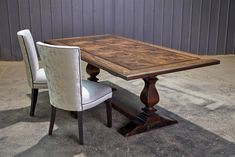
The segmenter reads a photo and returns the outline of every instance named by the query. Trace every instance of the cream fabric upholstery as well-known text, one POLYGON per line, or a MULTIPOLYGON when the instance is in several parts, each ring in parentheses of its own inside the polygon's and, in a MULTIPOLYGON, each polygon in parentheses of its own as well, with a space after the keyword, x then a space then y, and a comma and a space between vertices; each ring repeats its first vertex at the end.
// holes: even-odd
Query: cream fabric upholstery
POLYGON ((50 98, 50 102, 54 107, 66 110, 73 111, 82 111, 88 109, 97 105, 112 97, 112 92, 111 88, 105 85, 99 83, 83 80, 81 80, 81 71, 80 67, 81 61, 80 51, 79 47, 57 46, 45 44, 41 42, 37 42, 37 46, 44 65, 46 75, 48 80, 49 94, 50 98))
POLYGON ((99 104, 112 97, 112 89, 109 87, 103 84, 94 82, 87 80, 82 80, 82 100, 83 110, 85 110, 93 107, 99 104))
POLYGON ((47 88, 47 79, 45 73, 44 68, 40 68, 38 71, 37 69, 36 76, 33 86, 34 88, 41 89, 47 88), (46 81, 46 85, 45 83, 46 81))
POLYGON ((37 54, 35 47, 34 41, 32 36, 29 30, 23 30, 18 32, 17 31, 18 38, 22 53, 24 62, 25 64, 27 77, 28 83, 31 88, 47 88, 47 80, 43 69, 39 69, 39 64, 37 54))

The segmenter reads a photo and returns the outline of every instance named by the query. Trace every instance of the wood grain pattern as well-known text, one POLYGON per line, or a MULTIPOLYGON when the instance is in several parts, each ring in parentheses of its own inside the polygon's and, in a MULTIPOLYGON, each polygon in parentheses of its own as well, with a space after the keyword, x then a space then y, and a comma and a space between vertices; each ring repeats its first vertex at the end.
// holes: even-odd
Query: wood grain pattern
POLYGON ((110 35, 100 35, 98 36, 78 37, 72 38, 56 39, 47 41, 47 43, 58 45, 77 46, 81 48, 82 52, 82 59, 93 65, 105 70, 115 75, 123 78, 128 80, 146 77, 172 72, 210 65, 217 64, 220 62, 218 60, 208 59, 187 53, 154 45, 130 39, 122 37, 110 35))

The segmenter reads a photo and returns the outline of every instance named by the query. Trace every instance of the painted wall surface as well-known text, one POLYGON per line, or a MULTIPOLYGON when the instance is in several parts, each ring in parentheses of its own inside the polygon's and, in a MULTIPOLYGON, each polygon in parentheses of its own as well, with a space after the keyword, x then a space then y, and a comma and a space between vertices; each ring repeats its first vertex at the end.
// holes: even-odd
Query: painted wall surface
POLYGON ((0 0, 0 60, 21 60, 22 58, 17 39, 16 32, 22 29, 30 29, 36 41, 43 41, 47 39, 54 38, 100 34, 114 34, 128 37, 136 39, 181 50, 188 51, 192 53, 205 55, 226 54, 235 54, 235 0, 0 0))

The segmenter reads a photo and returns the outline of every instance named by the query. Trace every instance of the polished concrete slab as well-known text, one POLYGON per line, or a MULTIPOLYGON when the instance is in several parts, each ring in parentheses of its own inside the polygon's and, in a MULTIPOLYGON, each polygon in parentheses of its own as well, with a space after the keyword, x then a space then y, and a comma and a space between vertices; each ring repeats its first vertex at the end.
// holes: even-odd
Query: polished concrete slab
MULTIPOLYGON (((113 128, 110 129, 105 126, 106 122, 105 109, 104 104, 85 112, 84 117, 84 126, 85 146, 77 145, 77 120, 72 118, 69 113, 60 110, 57 114, 53 136, 47 136, 48 131, 50 110, 48 94, 47 90, 43 90, 39 92, 38 104, 36 108, 35 117, 29 117, 30 90, 27 84, 26 76, 23 62, 0 62, 0 156, 67 156, 83 157, 98 156, 141 156, 178 157, 210 157, 212 156, 231 157, 235 156, 235 70, 235 56, 215 56, 222 61, 220 65, 196 69, 159 76, 159 80, 156 85, 159 91, 160 97, 160 102, 157 108, 159 113, 178 120, 178 124, 162 128, 138 135, 125 138, 117 132, 117 129, 127 123, 128 119, 117 111, 113 110, 113 128)), ((142 105, 139 99, 139 95, 144 85, 142 80, 127 81, 113 76, 102 70, 99 76, 101 82, 114 86, 118 89, 114 94, 114 99, 134 114, 138 113, 142 105)), ((85 69, 86 63, 82 62, 83 78, 88 78, 85 69)))

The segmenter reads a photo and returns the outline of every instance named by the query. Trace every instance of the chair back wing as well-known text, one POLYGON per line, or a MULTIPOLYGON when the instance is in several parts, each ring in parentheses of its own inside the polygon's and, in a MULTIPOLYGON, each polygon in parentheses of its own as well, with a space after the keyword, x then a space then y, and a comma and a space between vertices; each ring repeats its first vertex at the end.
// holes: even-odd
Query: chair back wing
POLYGON ((36 78, 36 72, 39 68, 39 66, 37 54, 33 38, 29 30, 24 30, 17 32, 18 39, 22 53, 24 62, 25 63, 27 78, 29 85, 31 88, 33 87, 33 83, 36 78))
POLYGON ((47 44, 41 42, 37 42, 38 49, 44 68, 48 82, 50 101, 51 105, 61 109, 73 111, 81 111, 82 109, 81 101, 82 97, 81 86, 81 71, 80 66, 81 60, 80 51, 79 47, 60 46, 56 46, 47 44))

